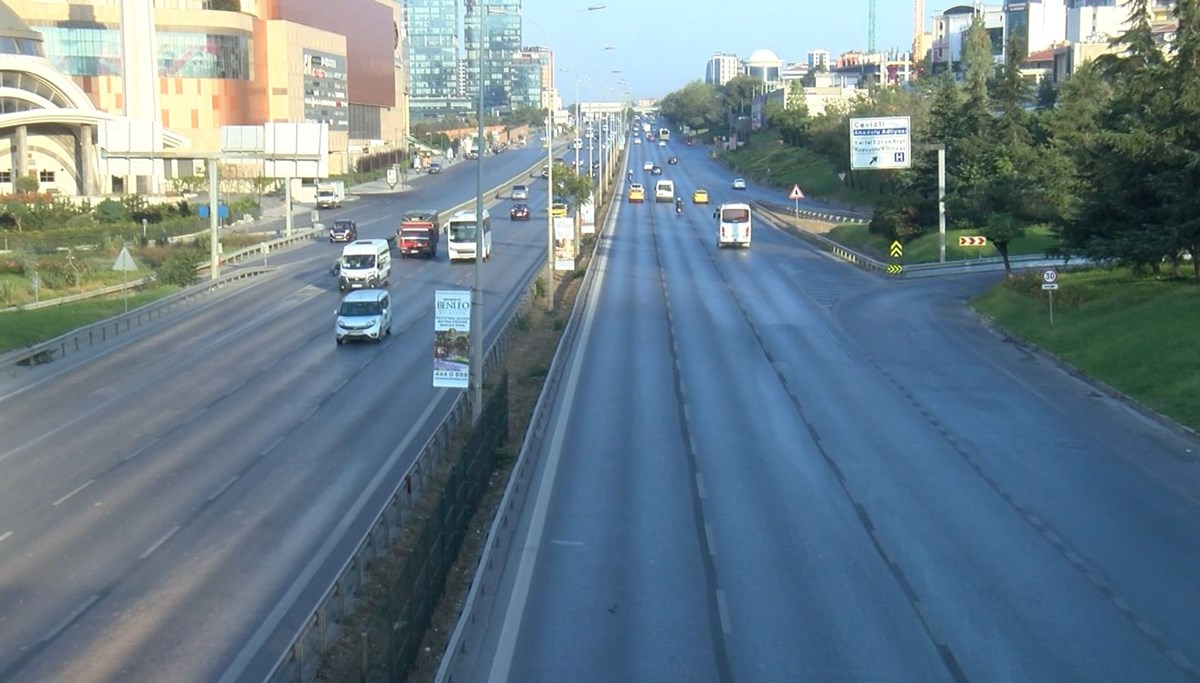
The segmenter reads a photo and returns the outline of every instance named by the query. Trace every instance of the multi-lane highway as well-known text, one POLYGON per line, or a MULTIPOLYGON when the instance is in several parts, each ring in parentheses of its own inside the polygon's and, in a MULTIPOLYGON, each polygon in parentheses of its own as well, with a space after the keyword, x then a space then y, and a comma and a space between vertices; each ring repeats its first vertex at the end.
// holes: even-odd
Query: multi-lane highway
MULTIPOLYGON (((1194 681, 1200 678, 1200 556, 1200 446, 981 326, 965 309, 964 298, 996 281, 995 275, 907 282, 869 275, 760 223, 749 251, 717 249, 710 209, 689 204, 680 218, 669 204, 622 205, 612 233, 601 241, 594 289, 539 456, 536 485, 528 495, 494 604, 475 623, 488 626, 453 680, 504 681, 1194 681)), ((745 196, 703 152, 672 141, 668 147, 634 146, 630 166, 652 159, 686 196, 703 185, 718 203, 745 196)), ((656 178, 635 172, 649 189, 656 178)))
MULTIPOLYGON (((437 261, 396 259, 391 278, 395 314, 392 336, 380 344, 335 346, 333 322, 340 295, 328 268, 342 247, 321 241, 270 258, 279 269, 91 352, 0 381, 0 678, 7 683, 261 680, 403 472, 450 406, 453 393, 431 388, 432 303, 435 289, 470 288, 471 266, 448 264, 444 245, 437 261)), ((533 221, 512 223, 505 200, 494 207, 494 250, 484 269, 485 323, 493 335, 522 284, 545 262, 545 181, 530 179, 533 221)), ((355 219, 364 238, 392 235, 404 209, 447 208, 475 195, 474 166, 460 163, 438 176, 419 177, 410 192, 360 197, 322 217, 355 219)), ((545 151, 535 146, 486 159, 486 188, 536 164, 545 151)))

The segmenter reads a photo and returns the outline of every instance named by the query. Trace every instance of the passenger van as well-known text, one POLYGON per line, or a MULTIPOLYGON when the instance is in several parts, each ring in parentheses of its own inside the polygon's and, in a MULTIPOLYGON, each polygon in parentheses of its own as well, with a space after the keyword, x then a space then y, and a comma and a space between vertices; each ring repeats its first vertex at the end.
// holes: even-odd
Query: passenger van
POLYGON ((670 202, 674 201, 674 185, 672 180, 660 180, 656 182, 655 195, 656 202, 670 202))
POLYGON ((748 204, 742 203, 721 204, 714 213, 718 223, 718 235, 717 244, 719 248, 730 245, 746 247, 750 247, 752 229, 751 208, 748 204))
POLYGON ((392 321, 389 292, 384 289, 363 289, 346 294, 336 312, 335 337, 338 346, 349 340, 358 339, 380 341, 389 334, 392 321))
POLYGON ((344 246, 339 266, 339 291, 358 289, 382 287, 386 286, 390 275, 391 261, 390 247, 386 239, 361 239, 344 246))
MULTIPOLYGON (((463 210, 452 215, 447 224, 447 242, 449 257, 451 262, 462 260, 474 260, 476 256, 477 223, 475 211, 463 210)), ((482 237, 483 249, 482 256, 483 260, 489 259, 492 246, 492 237, 490 215, 488 210, 484 209, 482 219, 482 237)))

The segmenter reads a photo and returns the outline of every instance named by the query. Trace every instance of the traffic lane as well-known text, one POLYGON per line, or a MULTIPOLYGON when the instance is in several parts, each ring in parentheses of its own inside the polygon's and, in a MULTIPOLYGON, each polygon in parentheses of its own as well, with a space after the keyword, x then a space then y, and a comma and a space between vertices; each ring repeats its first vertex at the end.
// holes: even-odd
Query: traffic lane
POLYGON ((655 256, 640 207, 621 207, 621 219, 605 248, 610 258, 603 267, 604 277, 578 382, 570 389, 577 400, 569 420, 545 531, 533 540, 539 550, 509 681, 715 680, 717 668, 712 631, 720 626, 713 617, 704 569, 670 353, 671 346, 655 256))
MULTIPOLYGON (((838 478, 823 459, 824 439, 815 439, 772 362, 787 351, 763 349, 758 329, 747 321, 741 297, 756 295, 740 288, 731 292, 725 269, 759 273, 775 258, 757 253, 716 252, 711 238, 701 240, 674 221, 665 221, 658 234, 676 339, 687 425, 701 476, 705 482, 704 517, 711 531, 717 573, 729 614, 726 635, 733 680, 791 681, 799 670, 814 680, 952 680, 953 674, 939 656, 938 645, 859 519, 855 500, 840 494, 838 478)), ((825 325, 823 310, 801 296, 792 295, 789 325, 798 328, 825 325)), ((758 288, 776 278, 756 276, 758 288)))
MULTIPOLYGON (((330 342, 329 338, 329 334, 326 321, 331 320, 331 312, 327 318, 325 315, 315 316, 297 316, 295 320, 322 320, 316 324, 318 329, 312 332, 312 336, 316 340, 314 343, 320 344, 322 348, 328 348, 332 351, 333 346, 330 342), (328 347, 323 346, 328 343, 328 347)), ((279 359, 278 347, 273 347, 268 341, 274 338, 267 334, 267 338, 258 340, 250 340, 245 344, 250 348, 272 349, 271 356, 277 360, 279 359)), ((422 360, 425 356, 424 352, 427 348, 427 344, 422 340, 417 342, 415 348, 420 350, 420 354, 413 354, 415 358, 418 355, 422 360)), ((232 357, 246 358, 246 354, 235 347, 233 347, 232 357)), ((299 337, 303 338, 305 334, 293 334, 290 330, 282 330, 285 334, 285 338, 299 337)), ((202 458, 197 454, 185 455, 184 460, 193 460, 202 458)), ((503 290, 504 286, 501 280, 497 280, 497 289, 503 290)), ((332 311, 332 307, 335 305, 336 295, 333 295, 334 300, 329 303, 330 308, 327 310, 332 311)), ((252 405, 259 403, 260 401, 256 399, 251 399, 247 402, 252 405)), ((512 277, 517 277, 517 269, 507 269, 512 272, 512 277)), ((324 306, 318 305, 318 313, 325 310, 324 306)), ((218 376, 223 373, 213 372, 212 376, 218 376)), ((220 473, 222 475, 229 475, 228 470, 220 473)), ((148 544, 156 537, 152 537, 145 542, 148 544)), ((272 422, 268 421, 262 424, 270 426, 272 422)), ((244 413, 252 414, 251 410, 247 409, 244 413)), ((197 449, 198 453, 207 449, 197 449)), ((98 492, 103 487, 95 487, 98 492)), ((301 405, 295 409, 304 409, 301 405)), ((504 268, 498 272, 505 273, 504 268)), ((163 402, 170 402, 169 398, 163 402)), ((82 599, 86 602, 86 595, 82 599)), ((221 446, 214 445, 215 449, 221 446)), ((445 267, 449 270, 448 263, 445 267)), ((16 539, 8 539, 13 542, 16 539)), ((183 479, 190 479, 190 476, 183 479)), ((430 292, 430 300, 432 292, 430 292)), ((212 490, 210 488, 205 491, 212 490)), ((510 287, 512 283, 509 283, 510 287)))
MULTIPOLYGON (((1192 675, 1200 658, 1200 628, 1189 606, 1200 601, 1200 581, 1193 570, 1200 533, 1200 474, 1196 470, 1197 442, 1142 416, 1121 402, 1106 397, 1053 364, 1008 343, 981 327, 958 303, 975 287, 946 285, 905 286, 885 301, 864 302, 861 313, 845 314, 846 324, 862 328, 867 316, 889 321, 904 349, 923 348, 930 353, 888 370, 893 382, 900 385, 963 445, 963 457, 989 481, 998 494, 1011 498, 1014 512, 1034 527, 1079 575, 1079 581, 1112 602, 1114 617, 1134 624, 1142 640, 1153 643, 1161 656, 1192 675), (963 398, 954 402, 936 401, 951 381, 963 398), (905 311, 925 324, 915 326, 897 312, 905 311)), ((878 343, 867 348, 879 354, 878 343)))
MULTIPOLYGON (((794 392, 799 411, 821 443, 829 466, 843 474, 845 495, 854 501, 883 554, 911 591, 925 623, 970 679, 994 671, 1001 661, 1005 677, 1026 680, 1177 680, 1178 673, 1075 569, 962 455, 963 445, 946 425, 966 423, 929 419, 927 407, 909 402, 908 388, 890 381, 885 369, 929 352, 927 346, 908 348, 895 343, 885 364, 861 353, 855 343, 868 338, 881 347, 897 337, 877 315, 866 317, 854 334, 845 334, 835 325, 789 325, 798 303, 785 297, 787 270, 775 272, 765 264, 755 269, 728 270, 736 290, 763 293, 742 300, 772 356, 794 358, 776 366, 794 392)), ((889 285, 837 304, 836 312, 850 311, 856 302, 887 300, 889 285)), ((969 387, 947 391, 937 399, 941 406, 973 401, 969 387)), ((1009 435, 996 442, 996 448, 1020 448, 1009 435)))

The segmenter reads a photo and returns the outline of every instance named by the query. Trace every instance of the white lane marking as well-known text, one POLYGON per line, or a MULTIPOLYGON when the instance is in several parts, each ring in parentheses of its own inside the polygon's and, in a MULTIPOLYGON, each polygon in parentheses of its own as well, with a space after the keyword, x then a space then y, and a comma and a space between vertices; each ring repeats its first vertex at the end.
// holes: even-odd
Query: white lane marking
POLYGON ((269 445, 262 450, 259 454, 260 457, 266 455, 276 448, 284 439, 284 435, 280 435, 269 445))
POLYGON ((73 490, 52 503, 52 506, 58 506, 95 482, 96 480, 92 479, 73 490))
POLYGON ((146 451, 152 447, 160 441, 162 437, 157 437, 139 448, 122 459, 122 462, 128 462, 146 451))
POLYGON ((407 450, 417 434, 421 432, 432 414, 449 390, 442 389, 421 415, 404 439, 395 449, 338 524, 327 536, 323 544, 296 577, 285 593, 220 677, 219 683, 232 683, 240 678, 253 657, 261 650, 268 637, 276 630, 287 612, 291 609, 302 592, 308 587, 317 571, 327 560, 336 546, 343 538, 348 528, 358 517, 361 511, 382 483, 387 474, 394 468, 396 462, 407 450))
POLYGON ((551 543, 556 545, 571 546, 582 546, 585 544, 580 541, 573 541, 557 539, 551 539, 551 543))
POLYGON ((209 501, 213 501, 220 496, 241 477, 235 474, 206 499, 209 501))
POLYGON ((44 636, 38 642, 46 642, 51 640, 74 621, 81 614, 99 599, 99 595, 93 594, 55 626, 44 636))
POLYGON ((147 558, 176 533, 181 529, 181 525, 176 525, 154 543, 137 558, 140 560, 144 560, 147 558))
POLYGON ((729 611, 724 591, 719 588, 716 592, 719 616, 723 633, 727 636, 732 635, 732 629, 729 611))
POLYGON ((9 531, 2 534, 0 534, 0 542, 2 542, 13 535, 14 532, 10 531, 9 531))
POLYGON ((697 472, 695 475, 697 491, 700 499, 703 500, 707 497, 706 496, 703 477, 701 473, 697 472))
POLYGON ((715 541, 715 537, 711 525, 707 521, 704 525, 706 541, 708 548, 709 554, 714 557, 716 556, 715 541))
MULTIPOLYGON (((506 682, 509 677, 518 636, 529 593, 534 567, 537 561, 538 541, 543 536, 551 495, 559 464, 563 441, 577 392, 568 391, 557 420, 547 456, 546 468, 538 492, 519 562, 516 576, 507 608, 488 680, 497 683, 506 682)), ((575 352, 566 387, 577 387, 583 360, 587 355, 586 350, 591 337, 591 330, 605 273, 606 252, 600 251, 596 277, 584 314, 579 348, 575 352)))

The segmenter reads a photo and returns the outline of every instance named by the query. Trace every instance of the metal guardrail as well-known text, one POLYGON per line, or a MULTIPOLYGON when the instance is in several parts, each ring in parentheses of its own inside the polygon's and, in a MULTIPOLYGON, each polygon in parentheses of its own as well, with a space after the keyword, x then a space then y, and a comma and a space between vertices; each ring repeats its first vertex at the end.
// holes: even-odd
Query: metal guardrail
MULTIPOLYGON (((902 272, 892 275, 898 278, 917 278, 977 272, 990 272, 1004 269, 1003 257, 984 257, 941 262, 904 264, 902 272)), ((887 272, 889 264, 874 257, 852 249, 819 234, 797 228, 793 233, 844 260, 871 272, 887 272)), ((1035 254, 1010 256, 1009 265, 1015 269, 1036 268, 1054 266, 1062 268, 1071 264, 1088 265, 1086 260, 1059 257, 1053 258, 1035 254)), ((755 207, 764 211, 768 222, 776 224, 785 216, 794 215, 790 208, 785 211, 778 210, 776 205, 766 202, 751 202, 755 207)))
POLYGON ((185 289, 177 293, 117 316, 77 329, 55 338, 30 347, 9 352, 0 356, 0 369, 10 370, 15 366, 30 366, 49 363, 126 333, 143 324, 159 318, 232 282, 274 271, 275 267, 257 266, 240 270, 185 289))
MULTIPOLYGON (((537 456, 552 413, 548 404, 558 391, 563 379, 570 349, 574 347, 581 325, 582 311, 590 295, 596 270, 594 266, 604 230, 593 243, 589 263, 562 336, 556 349, 541 392, 536 403, 511 476, 488 533, 483 551, 460 615, 446 649, 435 679, 439 683, 454 683, 454 667, 462 663, 464 657, 473 655, 481 634, 466 632, 479 622, 481 615, 477 613, 480 600, 486 595, 495 594, 493 589, 503 569, 504 556, 511 547, 512 536, 537 463, 537 456)), ((610 195, 607 212, 601 225, 606 225, 617 203, 611 199, 617 196, 615 192, 610 195)), ((623 168, 626 164, 616 164, 615 168, 623 168)))
POLYGON ((17 306, 11 306, 0 310, 0 313, 13 312, 24 310, 35 310, 59 305, 120 292, 126 289, 134 289, 155 280, 154 276, 148 276, 124 283, 112 285, 101 288, 32 303, 28 303, 17 306))
MULTIPOLYGON (((451 435, 471 416, 471 402, 468 392, 462 392, 454 401, 449 412, 438 425, 368 528, 338 572, 332 583, 324 592, 266 678, 269 683, 296 683, 313 679, 319 664, 321 652, 338 634, 340 620, 353 611, 359 589, 364 583, 366 567, 369 562, 382 556, 399 537, 400 531, 423 494, 431 476, 449 454, 451 435)), ((513 322, 528 312, 536 297, 536 278, 544 263, 533 263, 526 275, 526 283, 509 316, 501 325, 500 332, 484 354, 483 376, 485 380, 497 370, 500 360, 511 346, 515 326, 513 322)), ((519 179, 526 177, 541 165, 540 161, 524 172, 489 190, 484 195, 499 198, 499 194, 519 179)), ((438 214, 442 224, 455 211, 474 207, 474 198, 438 214)))
POLYGON ((858 215, 858 212, 852 212, 833 209, 826 211, 818 211, 802 208, 797 209, 795 205, 787 205, 756 200, 752 202, 776 213, 805 218, 830 222, 867 224, 872 220, 869 216, 858 215))

